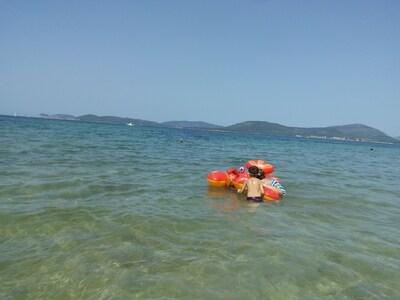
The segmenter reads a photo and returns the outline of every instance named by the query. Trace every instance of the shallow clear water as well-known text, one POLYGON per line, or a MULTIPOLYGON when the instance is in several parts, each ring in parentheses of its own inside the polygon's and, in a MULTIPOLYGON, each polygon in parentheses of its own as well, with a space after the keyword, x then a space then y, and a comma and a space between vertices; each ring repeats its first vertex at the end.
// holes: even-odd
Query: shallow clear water
POLYGON ((8 117, 0 117, 0 299, 339 299, 400 299, 400 293, 400 147, 395 145, 332 142, 193 130, 140 127, 8 117), (280 177, 289 194, 279 202, 250 206, 240 194, 220 188, 209 188, 206 178, 208 172, 244 165, 249 159, 262 159, 276 166, 274 175, 280 177))

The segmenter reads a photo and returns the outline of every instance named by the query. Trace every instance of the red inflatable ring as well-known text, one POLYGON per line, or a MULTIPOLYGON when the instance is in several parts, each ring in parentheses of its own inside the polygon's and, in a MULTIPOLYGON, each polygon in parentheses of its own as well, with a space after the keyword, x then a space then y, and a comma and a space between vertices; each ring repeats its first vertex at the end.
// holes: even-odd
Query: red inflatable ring
POLYGON ((248 170, 251 166, 255 166, 258 168, 263 170, 265 174, 271 174, 274 170, 274 166, 262 160, 251 160, 247 162, 246 167, 248 170))

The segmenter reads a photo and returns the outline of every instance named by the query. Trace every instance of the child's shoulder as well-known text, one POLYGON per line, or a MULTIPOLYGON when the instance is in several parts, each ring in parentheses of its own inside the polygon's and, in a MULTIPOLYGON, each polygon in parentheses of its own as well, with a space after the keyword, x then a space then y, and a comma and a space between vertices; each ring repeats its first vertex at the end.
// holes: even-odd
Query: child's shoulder
POLYGON ((247 179, 248 181, 253 182, 261 182, 261 180, 255 177, 251 177, 247 179))

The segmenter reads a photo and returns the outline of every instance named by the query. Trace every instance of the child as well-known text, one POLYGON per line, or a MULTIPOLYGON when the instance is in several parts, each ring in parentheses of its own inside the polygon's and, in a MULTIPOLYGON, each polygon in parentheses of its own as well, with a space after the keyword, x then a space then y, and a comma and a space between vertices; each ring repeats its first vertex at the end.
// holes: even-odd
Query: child
POLYGON ((251 202, 263 202, 262 194, 264 193, 263 185, 260 179, 257 178, 259 171, 257 167, 252 165, 249 169, 250 178, 246 180, 242 188, 238 190, 238 193, 243 193, 243 191, 247 189, 247 200, 251 202))
POLYGON ((286 195, 286 191, 282 185, 277 181, 273 179, 271 179, 265 178, 265 174, 263 170, 260 169, 258 175, 258 177, 261 181, 263 185, 263 186, 267 187, 271 189, 277 193, 281 196, 284 195, 286 195))

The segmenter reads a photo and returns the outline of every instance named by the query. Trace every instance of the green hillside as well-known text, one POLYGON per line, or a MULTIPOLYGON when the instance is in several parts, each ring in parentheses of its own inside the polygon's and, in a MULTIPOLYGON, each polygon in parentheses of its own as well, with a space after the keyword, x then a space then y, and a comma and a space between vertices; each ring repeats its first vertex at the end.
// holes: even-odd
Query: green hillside
POLYGON ((90 122, 108 123, 113 124, 123 124, 132 123, 139 126, 141 125, 146 126, 160 126, 160 124, 156 122, 138 119, 126 118, 117 117, 113 116, 104 116, 88 115, 78 116, 79 121, 90 122))
POLYGON ((399 141, 391 137, 376 129, 360 124, 355 124, 339 126, 335 126, 316 128, 289 127, 278 124, 262 121, 248 121, 239 123, 223 128, 226 130, 240 132, 256 133, 277 136, 298 136, 312 138, 339 140, 370 141, 381 142, 399 142, 399 141))
POLYGON ((170 121, 161 123, 163 125, 169 127, 188 128, 195 128, 214 129, 223 128, 223 126, 211 124, 206 122, 200 121, 170 121))
POLYGON ((137 126, 146 126, 190 128, 201 128, 206 130, 219 129, 229 131, 269 135, 274 136, 285 136, 311 138, 335 140, 364 141, 394 143, 400 143, 400 140, 393 138, 374 128, 360 124, 354 124, 337 126, 309 128, 297 127, 290 127, 274 123, 263 121, 246 121, 225 127, 200 121, 172 121, 161 123, 139 119, 125 118, 113 116, 99 116, 90 114, 81 116, 76 118, 69 115, 53 115, 41 114, 42 117, 48 118, 69 119, 91 122, 118 124, 126 124, 131 123, 137 126))

